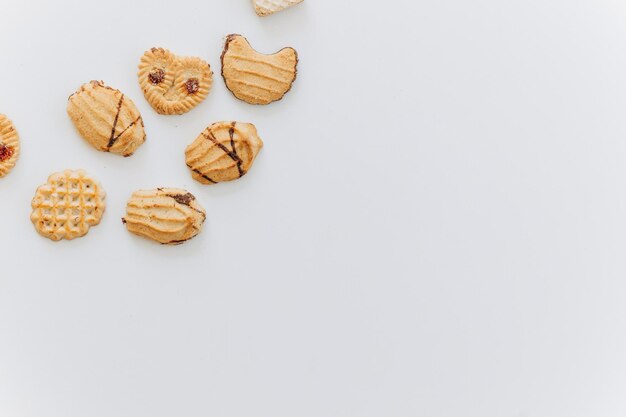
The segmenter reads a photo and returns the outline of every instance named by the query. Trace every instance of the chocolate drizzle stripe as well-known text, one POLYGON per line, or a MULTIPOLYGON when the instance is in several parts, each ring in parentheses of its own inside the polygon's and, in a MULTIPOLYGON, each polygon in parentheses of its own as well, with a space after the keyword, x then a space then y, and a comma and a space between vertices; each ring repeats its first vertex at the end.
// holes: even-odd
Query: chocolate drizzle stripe
POLYGON ((132 127, 140 120, 141 120, 141 116, 138 116, 137 119, 136 119, 124 129, 116 136, 115 135, 114 141, 116 141, 128 130, 132 127))
POLYGON ((182 204, 188 206, 190 206, 191 201, 195 200, 195 198, 191 193, 188 193, 184 194, 165 194, 169 197, 174 199, 177 203, 182 204))
POLYGON ((205 134, 205 132, 202 132, 202 135, 207 139, 211 141, 217 146, 225 153, 234 161, 237 162, 241 161, 238 155, 234 153, 227 148, 221 143, 217 141, 212 132, 208 129, 208 135, 205 134))
POLYGON ((240 157, 238 156, 235 144, 234 137, 236 122, 232 122, 232 124, 230 128, 229 129, 229 133, 231 144, 233 154, 237 157, 237 167, 239 175, 240 178, 245 174, 242 168, 242 161, 240 157))
POLYGON ((165 194, 165 197, 166 196, 173 199, 178 203, 182 205, 184 205, 197 212, 201 214, 205 219, 206 217, 205 213, 192 206, 191 207, 191 202, 195 200, 196 198, 191 193, 187 193, 185 194, 165 194))
POLYGON ((115 143, 119 137, 115 138, 115 132, 117 125, 122 106, 124 98, 124 94, 122 94, 119 101, 117 106, 117 110, 115 118, 113 124, 110 138, 107 146, 107 150, 111 148, 115 143))
POLYGON ((217 181, 214 180, 207 176, 197 169, 193 169, 193 172, 197 174, 206 180, 214 184, 217 184, 217 181))

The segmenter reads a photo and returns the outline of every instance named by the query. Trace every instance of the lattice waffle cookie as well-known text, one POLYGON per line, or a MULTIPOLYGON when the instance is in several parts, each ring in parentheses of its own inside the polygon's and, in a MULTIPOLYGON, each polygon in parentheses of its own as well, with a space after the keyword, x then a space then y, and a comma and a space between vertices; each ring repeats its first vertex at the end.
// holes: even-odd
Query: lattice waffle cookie
POLYGON ((0 114, 0 177, 3 177, 8 174, 14 166, 19 156, 20 151, 19 136, 11 121, 4 115, 0 114))
POLYGON ((239 99, 251 104, 267 104, 281 99, 291 88, 297 74, 298 55, 294 48, 287 47, 274 54, 268 55, 257 52, 251 46, 245 37, 236 34, 232 34, 227 37, 221 58, 222 66, 222 75, 229 90, 239 99))
POLYGON ((146 99, 158 113, 169 115, 186 113, 202 102, 207 97, 212 86, 212 71, 208 63, 197 57, 188 57, 178 56, 165 48, 152 48, 145 52, 140 61, 138 74, 140 86, 146 99))
POLYGON ((253 0, 253 2, 257 15, 262 16, 266 16, 283 10, 298 4, 304 0, 253 0))
POLYGON ((83 170, 66 170, 51 175, 46 183, 38 188, 32 202, 31 220, 39 234, 54 241, 58 241, 62 239, 70 240, 86 235, 91 227, 99 224, 105 209, 105 192, 100 184, 83 170))

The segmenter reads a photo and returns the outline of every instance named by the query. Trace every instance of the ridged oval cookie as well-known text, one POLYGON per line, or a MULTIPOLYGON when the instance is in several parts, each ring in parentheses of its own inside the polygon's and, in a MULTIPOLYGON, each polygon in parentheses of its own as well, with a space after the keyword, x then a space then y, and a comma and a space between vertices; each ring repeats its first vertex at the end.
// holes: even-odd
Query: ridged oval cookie
POLYGON ((133 101, 118 90, 107 86, 101 81, 92 81, 83 85, 73 94, 68 98, 67 112, 81 136, 91 144, 97 150, 119 154, 126 157, 132 155, 140 145, 144 143, 146 138, 143 121, 140 114, 133 101))
POLYGON ((122 220, 130 232, 153 240, 163 244, 180 244, 194 237, 199 233, 206 218, 206 212, 197 202, 196 198, 186 190, 173 188, 160 188, 153 190, 142 190, 134 192, 128 202, 126 215, 122 220))
POLYGON ((12 122, 4 115, 0 113, 0 178, 3 177, 9 173, 15 165, 20 153, 19 136, 12 122))
POLYGON ((267 16, 272 14, 283 10, 298 4, 304 0, 253 0, 253 2, 257 15, 262 16, 267 16))
POLYGON ((298 55, 294 48, 287 47, 272 55, 262 54, 254 50, 242 35, 232 34, 227 37, 221 58, 222 66, 222 75, 229 90, 239 99, 251 104, 268 104, 281 99, 291 88, 297 74, 298 55))
POLYGON ((138 75, 140 85, 144 93, 145 98, 158 113, 168 115, 186 113, 203 101, 208 95, 212 85, 212 72, 208 63, 198 57, 181 57, 164 48, 152 48, 145 52, 140 61, 138 75))
POLYGON ((106 193, 100 184, 83 170, 66 170, 50 175, 46 184, 39 186, 31 204, 33 210, 30 217, 38 233, 56 242, 62 239, 70 240, 86 235, 91 227, 99 224, 105 209, 105 203, 106 193))
POLYGON ((186 149, 185 153, 187 165, 191 171, 194 179, 204 184, 215 184, 219 182, 230 181, 240 178, 248 172, 263 145, 254 125, 249 123, 229 122, 218 122, 206 128, 186 149))

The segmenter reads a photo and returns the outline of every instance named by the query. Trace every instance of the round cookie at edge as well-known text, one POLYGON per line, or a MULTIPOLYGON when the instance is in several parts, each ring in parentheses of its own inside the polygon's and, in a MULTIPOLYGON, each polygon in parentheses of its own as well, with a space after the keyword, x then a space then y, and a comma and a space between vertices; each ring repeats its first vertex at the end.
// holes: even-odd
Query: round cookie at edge
POLYGON ((16 163, 20 153, 20 149, 19 136, 11 120, 7 118, 8 117, 0 113, 0 178, 5 176, 12 170, 16 163))

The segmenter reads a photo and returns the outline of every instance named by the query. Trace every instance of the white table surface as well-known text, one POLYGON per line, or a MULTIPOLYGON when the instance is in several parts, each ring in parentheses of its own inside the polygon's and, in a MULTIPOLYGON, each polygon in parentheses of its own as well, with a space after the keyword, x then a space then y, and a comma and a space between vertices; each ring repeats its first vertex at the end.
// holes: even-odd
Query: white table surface
POLYGON ((257 18, 248 0, 3 1, 0 10, 0 111, 12 117, 22 139, 22 155, 14 171, 0 182, 0 417, 415 417, 533 417, 624 416, 626 411, 626 3, 618 0, 436 0, 387 2, 312 0, 270 18, 257 18), (66 98, 84 82, 98 78, 131 96, 144 116, 149 140, 129 159, 95 151, 78 136, 65 112, 66 98), (108 194, 104 220, 83 239, 57 244, 37 236, 29 219, 31 197, 51 172, 83 167, 100 180, 108 194), (243 33, 259 51, 270 53, 289 44, 300 52, 299 77, 284 100, 262 108, 234 100, 219 75, 223 37, 230 33, 243 33), (164 46, 182 55, 199 55, 209 61, 216 75, 211 95, 186 116, 158 116, 143 98, 135 74, 141 53, 153 46, 164 46), (207 209, 208 220, 200 237, 178 247, 162 247, 127 233, 120 220, 131 191, 160 186, 187 187, 207 209), (266 145, 249 175, 239 181, 211 187, 194 183, 184 163, 183 150, 205 126, 220 119, 255 122, 266 145))

